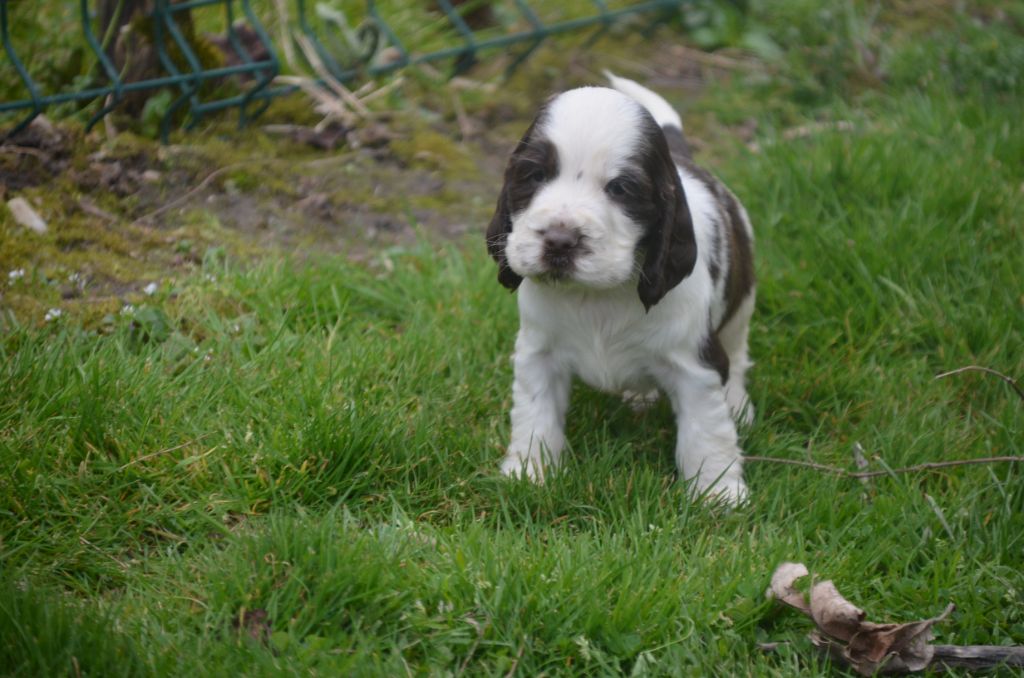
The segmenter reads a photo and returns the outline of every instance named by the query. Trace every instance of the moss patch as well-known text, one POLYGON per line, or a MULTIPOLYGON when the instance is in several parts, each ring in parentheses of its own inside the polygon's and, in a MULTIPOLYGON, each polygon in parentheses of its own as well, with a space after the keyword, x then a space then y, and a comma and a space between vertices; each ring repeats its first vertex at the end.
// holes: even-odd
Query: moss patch
MULTIPOLYGON (((0 155, 6 169, 32 179, 8 190, 7 199, 18 194, 31 200, 51 225, 46 237, 28 236, 0 209, 0 274, 24 268, 39 276, 35 283, 12 285, 0 279, 0 307, 27 322, 36 322, 53 306, 93 324, 123 305, 138 302, 143 287, 153 281, 177 280, 201 269, 207 253, 213 249, 247 261, 275 251, 299 257, 326 251, 362 258, 383 247, 410 244, 420 237, 457 237, 482 231, 491 213, 508 152, 547 93, 594 80, 598 67, 610 67, 629 76, 636 50, 653 51, 641 38, 622 36, 622 41, 606 41, 604 53, 588 52, 566 61, 566 41, 540 49, 511 79, 499 84, 497 62, 483 62, 475 78, 451 84, 439 71, 409 69, 404 86, 376 101, 376 119, 361 123, 335 151, 324 151, 296 140, 303 137, 280 132, 320 120, 308 99, 300 94, 280 98, 252 126, 239 130, 230 116, 211 118, 194 131, 174 131, 168 147, 126 131, 108 140, 99 129, 85 135, 75 123, 59 124, 60 142, 16 160, 0 155), (88 282, 79 289, 67 289, 69 275, 88 282)), ((674 62, 653 60, 657 68, 671 76, 674 62)), ((676 104, 679 93, 659 87, 676 104)))

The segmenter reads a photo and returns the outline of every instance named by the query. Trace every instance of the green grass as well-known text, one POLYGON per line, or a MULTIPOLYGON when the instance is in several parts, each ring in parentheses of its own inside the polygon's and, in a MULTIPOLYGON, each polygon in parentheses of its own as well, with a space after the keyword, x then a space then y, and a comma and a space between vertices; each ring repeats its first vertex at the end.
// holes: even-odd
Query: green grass
MULTIPOLYGON (((480 237, 453 246, 432 243, 381 253, 367 266, 327 256, 299 262, 274 256, 255 263, 207 257, 203 270, 96 332, 69 316, 42 327, 10 317, 0 350, 0 672, 16 675, 386 675, 464 673, 483 675, 819 675, 827 668, 801 640, 806 623, 763 599, 770 573, 781 560, 801 560, 879 620, 928 618, 953 600, 958 612, 938 629, 939 643, 1024 644, 1024 467, 970 466, 876 478, 870 485, 782 465, 749 464, 750 504, 729 514, 691 503, 672 477, 672 419, 664 403, 643 415, 581 386, 573 392, 567 469, 542 487, 504 481, 495 474, 507 435, 515 299, 497 285, 480 237), (757 642, 794 639, 791 648, 765 656, 757 642)), ((890 34, 891 24, 838 14, 849 30, 820 34, 813 16, 782 18, 808 40, 773 69, 715 81, 691 111, 727 117, 739 101, 759 123, 757 154, 725 139, 702 156, 744 200, 756 227, 759 304, 752 335, 751 393, 760 414, 742 440, 748 453, 852 467, 852 445, 862 443, 875 468, 1023 453, 1024 405, 1001 381, 973 373, 936 381, 935 373, 973 363, 1024 378, 1024 137, 1019 122, 1024 93, 989 64, 1017 58, 1024 40, 1009 28, 976 31, 969 17, 889 43, 887 85, 864 85, 857 72, 821 69, 820 56, 890 34), (816 120, 849 120, 854 128, 786 140, 784 130, 816 120)))

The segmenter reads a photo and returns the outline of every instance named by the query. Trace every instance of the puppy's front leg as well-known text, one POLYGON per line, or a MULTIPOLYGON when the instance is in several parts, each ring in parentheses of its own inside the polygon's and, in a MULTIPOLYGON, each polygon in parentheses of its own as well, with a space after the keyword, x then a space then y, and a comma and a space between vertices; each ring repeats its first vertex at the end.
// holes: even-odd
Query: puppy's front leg
POLYGON ((565 439, 564 432, 565 415, 568 403, 571 375, 567 367, 558 363, 547 350, 537 347, 522 330, 517 339, 514 360, 513 406, 511 412, 511 442, 500 469, 505 475, 516 476, 525 473, 530 480, 543 482, 545 467, 557 468, 565 439))
POLYGON ((742 452, 738 446, 736 428, 730 413, 720 375, 714 370, 701 364, 691 363, 673 366, 667 373, 661 384, 670 397, 676 417, 678 434, 675 458, 681 478, 694 481, 696 490, 722 499, 732 505, 740 503, 747 496, 747 489, 742 477, 742 452))

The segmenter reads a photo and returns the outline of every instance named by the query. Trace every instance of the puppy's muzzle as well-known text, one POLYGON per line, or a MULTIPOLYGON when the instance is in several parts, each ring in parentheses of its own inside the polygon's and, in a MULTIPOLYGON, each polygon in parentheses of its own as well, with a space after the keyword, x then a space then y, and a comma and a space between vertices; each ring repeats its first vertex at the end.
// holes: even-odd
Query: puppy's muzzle
POLYGON ((543 252, 542 257, 549 273, 558 277, 566 275, 572 270, 575 259, 581 250, 582 235, 575 229, 560 223, 551 226, 542 233, 543 252))

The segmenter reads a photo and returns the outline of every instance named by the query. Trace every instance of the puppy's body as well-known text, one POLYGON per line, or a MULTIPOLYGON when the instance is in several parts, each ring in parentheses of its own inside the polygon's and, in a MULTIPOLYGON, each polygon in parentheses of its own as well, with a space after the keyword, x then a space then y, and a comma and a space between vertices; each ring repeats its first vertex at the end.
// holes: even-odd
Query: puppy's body
POLYGON ((678 420, 676 460, 682 476, 730 501, 739 501, 745 494, 735 426, 729 412, 748 420, 751 415, 744 386, 747 331, 755 294, 750 260, 752 233, 745 211, 726 188, 692 163, 678 116, 663 99, 633 82, 610 76, 617 90, 584 87, 558 96, 543 109, 512 155, 496 213, 488 232, 488 247, 500 266, 499 281, 519 292, 520 329, 515 345, 511 443, 502 470, 541 480, 545 466, 557 466, 564 443, 564 423, 572 375, 604 391, 646 393, 656 388, 669 396, 678 420))

